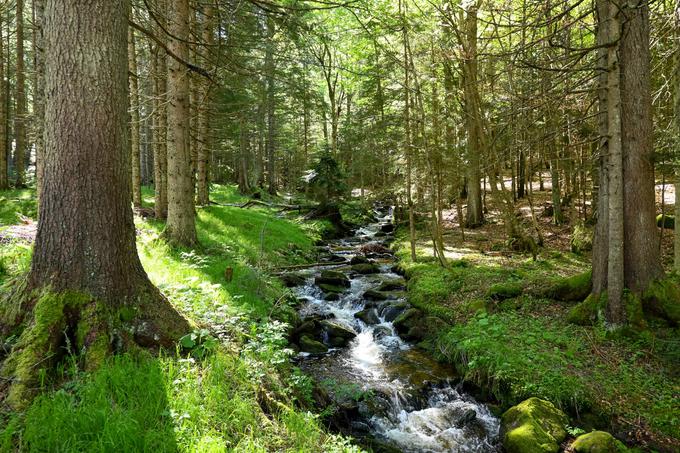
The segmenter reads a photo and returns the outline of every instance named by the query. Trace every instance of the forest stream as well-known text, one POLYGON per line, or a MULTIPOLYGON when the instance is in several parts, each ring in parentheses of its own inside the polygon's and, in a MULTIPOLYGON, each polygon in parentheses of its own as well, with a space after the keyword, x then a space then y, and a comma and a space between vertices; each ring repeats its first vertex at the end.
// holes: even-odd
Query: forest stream
POLYGON ((358 229, 353 236, 327 242, 324 260, 338 265, 321 265, 296 275, 299 280, 295 290, 303 302, 299 310, 303 321, 294 334, 301 351, 296 359, 304 372, 313 377, 323 394, 315 397, 323 404, 334 407, 333 422, 336 428, 365 442, 378 451, 441 452, 486 452, 498 450, 499 420, 491 414, 488 408, 460 389, 454 370, 437 362, 420 349, 400 336, 409 337, 402 324, 409 307, 406 297, 404 279, 397 274, 396 259, 388 248, 393 232, 393 207, 375 205, 375 222, 358 229))

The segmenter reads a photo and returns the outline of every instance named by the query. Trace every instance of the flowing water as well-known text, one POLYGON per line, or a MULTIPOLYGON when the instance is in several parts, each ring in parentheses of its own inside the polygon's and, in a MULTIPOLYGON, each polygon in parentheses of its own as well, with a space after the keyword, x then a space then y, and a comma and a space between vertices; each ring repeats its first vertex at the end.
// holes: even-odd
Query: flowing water
MULTIPOLYGON (((352 331, 356 336, 343 347, 331 348, 328 352, 313 354, 301 352, 298 359, 300 367, 308 374, 332 387, 356 389, 367 398, 347 397, 346 431, 357 437, 377 441, 383 450, 414 452, 498 452, 499 420, 484 406, 458 388, 453 370, 436 362, 422 351, 399 337, 392 322, 386 320, 385 306, 405 307, 406 303, 404 289, 387 292, 388 300, 377 303, 365 300, 364 292, 377 289, 382 282, 398 282, 401 277, 392 271, 396 259, 380 247, 365 247, 386 244, 391 238, 392 214, 392 207, 375 205, 376 222, 358 230, 353 237, 328 242, 328 259, 340 262, 337 266, 312 268, 304 273, 305 283, 296 289, 300 298, 306 301, 299 310, 303 319, 327 319, 352 331), (350 284, 334 301, 329 299, 314 281, 323 271, 330 268, 350 276, 350 284), (366 275, 356 274, 348 264, 354 256, 364 254, 379 266, 379 272, 366 275), (354 316, 367 307, 376 307, 377 317, 368 324, 354 316)), ((318 338, 329 344, 329 337, 318 338)))

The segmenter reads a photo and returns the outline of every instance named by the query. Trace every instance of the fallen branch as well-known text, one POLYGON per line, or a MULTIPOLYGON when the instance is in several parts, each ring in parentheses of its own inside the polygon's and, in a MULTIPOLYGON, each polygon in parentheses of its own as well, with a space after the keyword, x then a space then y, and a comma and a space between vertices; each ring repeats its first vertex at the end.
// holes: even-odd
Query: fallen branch
POLYGON ((308 264, 287 266, 275 268, 275 273, 281 273, 286 271, 293 270, 303 269, 315 267, 338 266, 346 265, 349 263, 337 262, 321 262, 319 263, 312 263, 308 264))
POLYGON ((239 203, 228 203, 224 204, 211 201, 211 204, 222 206, 231 207, 237 207, 243 209, 248 208, 254 206, 263 206, 271 208, 275 208, 284 210, 293 211, 312 210, 316 208, 316 206, 310 205, 293 205, 277 203, 270 203, 259 200, 254 199, 241 204, 239 203))

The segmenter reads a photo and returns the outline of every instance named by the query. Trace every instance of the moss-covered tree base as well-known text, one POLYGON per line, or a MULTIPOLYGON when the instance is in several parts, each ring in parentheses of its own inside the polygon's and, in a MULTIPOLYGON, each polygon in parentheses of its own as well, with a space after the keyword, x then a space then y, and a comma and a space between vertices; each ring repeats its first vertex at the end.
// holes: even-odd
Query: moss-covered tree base
MULTIPOLYGON (((582 302, 571 309, 568 316, 569 322, 579 325, 593 325, 599 322, 605 322, 605 314, 607 303, 607 292, 605 291, 599 294, 592 293, 582 302)), ((627 290, 623 294, 627 323, 627 328, 635 330, 643 330, 647 328, 647 325, 642 307, 642 301, 637 295, 627 290)))
POLYGON ((578 274, 571 277, 558 279, 545 291, 544 296, 555 300, 570 302, 580 302, 585 300, 591 292, 592 288, 592 272, 589 271, 584 273, 578 274))
POLYGON ((643 294, 642 299, 645 310, 666 320, 674 326, 680 325, 680 285, 675 278, 670 277, 653 282, 643 294))
POLYGON ((156 289, 150 286, 141 290, 135 304, 117 305, 100 301, 82 292, 66 291, 55 293, 45 290, 21 297, 17 295, 0 302, 0 340, 11 346, 11 351, 0 368, 0 375, 8 384, 6 403, 17 410, 26 407, 46 377, 50 376, 55 367, 67 357, 76 359, 80 368, 90 370, 98 368, 108 355, 141 348, 172 347, 180 337, 190 329, 189 324, 156 289))

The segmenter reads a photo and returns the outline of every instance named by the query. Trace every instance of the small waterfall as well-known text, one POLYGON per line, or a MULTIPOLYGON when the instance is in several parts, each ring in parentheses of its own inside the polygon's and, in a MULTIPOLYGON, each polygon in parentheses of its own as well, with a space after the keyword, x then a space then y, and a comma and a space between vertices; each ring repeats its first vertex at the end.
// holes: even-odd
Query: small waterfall
MULTIPOLYGON (((438 363, 397 335, 393 323, 387 319, 391 307, 408 307, 404 291, 397 289, 375 293, 384 282, 397 282, 401 277, 390 270, 396 259, 385 248, 391 238, 394 207, 377 204, 374 209, 376 221, 357 230, 354 237, 329 242, 329 250, 348 261, 307 271, 305 284, 295 289, 303 304, 299 312, 303 318, 332 323, 354 337, 345 347, 330 347, 327 354, 301 353, 298 361, 302 369, 318 381, 359 388, 369 396, 361 403, 356 403, 359 420, 353 420, 348 429, 356 437, 372 438, 405 452, 498 452, 499 421, 487 408, 451 385, 449 381, 456 378, 453 370, 438 363), (337 296, 327 297, 314 280, 327 270, 340 272, 349 278, 349 282, 337 296), (360 262, 378 265, 378 272, 360 273, 350 263, 351 259, 365 256, 360 262), (354 432, 356 426, 367 428, 369 432, 354 432), (368 291, 375 292, 372 298, 365 297, 368 291)), ((333 340, 326 329, 317 338, 330 346, 333 340)))

